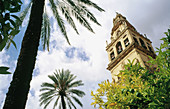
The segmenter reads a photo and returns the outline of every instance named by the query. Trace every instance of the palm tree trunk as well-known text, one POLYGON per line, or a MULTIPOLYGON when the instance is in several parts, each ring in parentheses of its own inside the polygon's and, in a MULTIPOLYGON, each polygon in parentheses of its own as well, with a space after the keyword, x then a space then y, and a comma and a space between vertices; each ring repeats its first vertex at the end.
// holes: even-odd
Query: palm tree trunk
POLYGON ((46 0, 33 0, 33 3, 31 11, 30 20, 26 31, 22 42, 22 45, 20 53, 17 64, 17 66, 13 75, 13 79, 11 83, 8 91, 3 109, 24 109, 26 104, 28 92, 29 92, 30 84, 32 77, 33 70, 35 65, 36 58, 39 44, 40 36, 41 32, 42 18, 44 6, 44 1, 46 0))
POLYGON ((63 109, 66 109, 65 100, 64 102, 64 97, 65 96, 61 95, 61 100, 63 109))

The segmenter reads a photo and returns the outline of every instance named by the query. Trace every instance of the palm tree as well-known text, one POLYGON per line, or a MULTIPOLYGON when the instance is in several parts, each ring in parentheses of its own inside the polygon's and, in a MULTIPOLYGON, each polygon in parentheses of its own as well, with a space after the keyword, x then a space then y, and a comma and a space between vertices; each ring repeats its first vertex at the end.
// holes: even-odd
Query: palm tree
MULTIPOLYGON (((63 19, 62 18, 59 13, 60 10, 64 17, 71 26, 76 32, 78 35, 79 33, 73 20, 72 16, 74 16, 77 20, 80 23, 86 28, 90 31, 94 33, 94 32, 89 23, 86 19, 87 18, 98 25, 100 25, 96 18, 94 16, 87 8, 85 5, 91 6, 95 8, 100 11, 104 11, 103 9, 98 6, 94 3, 89 0, 84 0, 86 1, 80 0, 73 1, 71 0, 48 0, 49 2, 49 4, 45 4, 44 7, 43 18, 41 32, 41 37, 43 45, 43 49, 45 50, 46 46, 49 51, 50 30, 51 28, 50 22, 46 8, 50 5, 50 7, 57 22, 60 30, 62 32, 66 39, 69 44, 70 44, 66 31, 63 19)), ((33 0, 27 5, 27 6, 23 12, 21 13, 20 18, 21 20, 17 22, 17 26, 21 26, 22 23, 25 18, 29 12, 30 9, 33 3, 33 0)))
MULTIPOLYGON (((32 75, 35 64, 41 34, 42 34, 42 38, 44 42, 43 46, 47 46, 48 47, 49 40, 50 26, 44 22, 46 22, 46 20, 42 18, 45 18, 46 14, 44 10, 45 10, 45 0, 32 0, 31 5, 31 10, 29 22, 23 39, 19 57, 18 58, 17 65, 13 75, 13 78, 6 96, 5 103, 3 109, 24 109, 27 100, 27 96, 29 91, 30 85, 30 83, 32 79, 32 75)), ((98 10, 101 11, 105 11, 102 9, 94 3, 89 0, 49 0, 49 5, 51 8, 58 24, 58 26, 63 34, 69 43, 65 27, 64 22, 58 11, 61 11, 70 25, 72 26, 74 30, 78 33, 72 17, 72 16, 79 21, 78 22, 80 23, 85 27, 92 32, 93 32, 93 30, 87 20, 86 21, 87 18, 94 22, 94 23, 99 24, 96 19, 93 15, 86 7, 89 6, 93 7, 98 10)), ((46 16, 47 20, 49 19, 46 16)))
POLYGON ((60 108, 61 109, 61 104, 63 109, 66 109, 67 105, 66 107, 66 103, 70 109, 71 109, 71 105, 72 106, 76 109, 76 107, 72 101, 71 98, 76 102, 82 107, 83 105, 77 97, 82 97, 86 94, 82 91, 74 88, 76 87, 84 85, 81 80, 79 80, 75 81, 76 76, 72 75, 69 70, 64 71, 62 68, 62 71, 58 70, 58 72, 56 69, 56 73, 53 74, 55 75, 51 75, 47 76, 54 82, 52 83, 48 83, 46 82, 41 85, 42 88, 39 90, 44 92, 40 94, 40 105, 43 105, 44 103, 44 109, 49 105, 51 101, 55 99, 55 103, 54 104, 53 109, 58 106, 57 105, 60 98, 61 101, 59 106, 60 108))

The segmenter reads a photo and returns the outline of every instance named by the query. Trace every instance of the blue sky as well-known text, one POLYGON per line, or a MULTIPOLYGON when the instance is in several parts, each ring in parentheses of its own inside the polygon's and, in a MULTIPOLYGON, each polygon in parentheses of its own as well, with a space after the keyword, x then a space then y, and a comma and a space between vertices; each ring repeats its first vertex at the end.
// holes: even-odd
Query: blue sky
MULTIPOLYGON (((81 79, 85 83, 85 87, 79 87, 86 92, 86 96, 81 99, 84 105, 83 109, 95 109, 90 105, 92 101, 90 94, 90 90, 96 90, 98 86, 97 85, 102 81, 109 79, 111 80, 111 74, 106 69, 108 63, 108 59, 107 54, 105 49, 106 45, 106 40, 110 41, 110 36, 111 30, 113 26, 113 19, 117 14, 114 12, 118 12, 125 16, 130 23, 142 34, 146 34, 147 36, 153 43, 154 48, 159 46, 161 42, 159 39, 165 35, 163 33, 167 30, 170 25, 170 15, 169 10, 170 0, 108 0, 107 1, 101 0, 92 0, 100 6, 105 9, 105 12, 100 13, 90 8, 102 26, 98 26, 92 23, 91 24, 96 34, 91 33, 84 28, 80 25, 76 23, 80 35, 76 35, 76 33, 67 24, 66 26, 71 44, 70 47, 62 35, 58 30, 55 21, 53 23, 53 30, 51 35, 50 46, 50 52, 46 51, 42 51, 41 46, 39 48, 38 54, 32 81, 31 82, 31 86, 26 107, 26 109, 43 109, 39 105, 39 93, 40 86, 42 82, 50 82, 47 76, 51 74, 57 69, 69 69, 73 74, 77 75, 77 79, 81 79)), ((9 50, 5 50, 2 52, 0 52, 0 66, 5 65, 10 67, 10 71, 13 72, 15 68, 18 56, 20 49, 22 38, 24 33, 25 27, 27 20, 26 20, 20 33, 16 36, 15 41, 17 45, 17 51, 12 45, 9 50)), ((0 108, 2 107, 5 96, 12 77, 12 75, 0 75, 0 108)), ((28 0, 24 0, 23 8, 27 4, 28 0)), ((51 11, 47 9, 49 12, 51 11)))
POLYGON ((89 59, 89 58, 86 53, 87 52, 83 51, 83 49, 72 47, 71 48, 67 48, 65 51, 66 57, 70 58, 70 59, 75 57, 73 56, 77 56, 77 58, 83 61, 88 61, 89 59))

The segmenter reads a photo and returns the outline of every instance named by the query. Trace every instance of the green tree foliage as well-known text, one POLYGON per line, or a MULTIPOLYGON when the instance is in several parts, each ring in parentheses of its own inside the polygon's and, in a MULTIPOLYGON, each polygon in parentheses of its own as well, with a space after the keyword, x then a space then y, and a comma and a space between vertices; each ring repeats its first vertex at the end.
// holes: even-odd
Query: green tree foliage
MULTIPOLYGON (((21 0, 0 0, 0 52, 1 52, 7 44, 8 49, 11 43, 12 43, 16 49, 16 45, 14 41, 13 40, 14 36, 19 33, 19 28, 17 26, 15 21, 13 20, 18 20, 18 22, 20 21, 19 16, 18 18, 15 14, 20 11, 21 5, 22 4, 21 0)), ((12 74, 6 70, 10 69, 8 68, 10 67, 0 66, 0 74, 12 74)))
POLYGON ((62 107, 62 109, 66 109, 66 107, 71 109, 71 106, 77 109, 72 100, 72 99, 76 102, 82 107, 83 105, 79 99, 76 97, 82 97, 86 94, 83 91, 76 89, 76 87, 84 85, 81 80, 75 80, 76 78, 69 70, 65 70, 64 72, 63 68, 60 72, 60 70, 57 71, 52 75, 47 76, 52 80, 53 83, 46 83, 48 82, 42 83, 40 91, 42 92, 40 96, 40 105, 43 105, 44 103, 44 109, 46 109, 49 104, 50 104, 52 100, 55 100, 53 107, 53 109, 59 107, 59 109, 61 109, 61 105, 62 107), (61 102, 58 101, 61 100, 61 102))
POLYGON ((0 0, 0 51, 2 51, 2 50, 6 45, 7 44, 9 45, 7 46, 9 49, 10 42, 11 44, 11 41, 16 48, 16 45, 14 41, 13 40, 14 36, 19 33, 19 28, 17 26, 15 21, 13 20, 17 20, 20 21, 19 17, 16 16, 15 13, 19 12, 21 7, 22 2, 20 1, 22 0, 0 0))
POLYGON ((10 67, 0 66, 0 74, 12 74, 6 70, 10 69, 8 68, 10 67))
POLYGON ((170 107, 170 41, 169 43, 170 35, 170 29, 167 30, 169 31, 165 33, 167 37, 166 38, 162 38, 163 42, 160 47, 161 48, 157 48, 158 55, 157 55, 156 59, 154 59, 150 57, 150 61, 148 62, 151 66, 149 68, 145 68, 141 67, 139 63, 134 64, 134 60, 126 65, 125 66, 125 70, 120 71, 120 74, 117 76, 121 78, 118 82, 113 82, 105 81, 100 84, 95 94, 92 90, 91 95, 94 97, 91 99, 95 100, 90 104, 95 107, 99 106, 99 109, 115 109, 119 108, 124 109, 143 109, 147 108, 152 109, 169 109, 170 107))

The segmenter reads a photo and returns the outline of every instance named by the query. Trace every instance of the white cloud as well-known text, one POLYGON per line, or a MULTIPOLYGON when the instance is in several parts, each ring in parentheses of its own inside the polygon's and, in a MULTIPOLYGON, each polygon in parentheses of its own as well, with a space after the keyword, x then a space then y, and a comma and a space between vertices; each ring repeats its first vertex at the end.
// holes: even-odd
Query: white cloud
POLYGON ((6 55, 6 51, 4 50, 0 52, 0 66, 3 66, 7 64, 9 57, 9 55, 6 55))
POLYGON ((23 1, 24 5, 28 5, 30 2, 30 0, 23 0, 24 2, 23 1))
MULTIPOLYGON (((0 96, 1 94, 0 99, 0 108, 1 108, 4 101, 7 90, 10 83, 11 77, 11 75, 2 75, 1 73, 0 78, 0 96)), ((8 64, 12 62, 9 61, 10 56, 8 55, 7 54, 5 50, 4 49, 1 53, 0 51, 0 66, 1 66, 9 67, 10 65, 8 64)), ((14 68, 9 68, 12 69, 14 68)), ((9 71, 11 71, 10 69, 9 71)))

